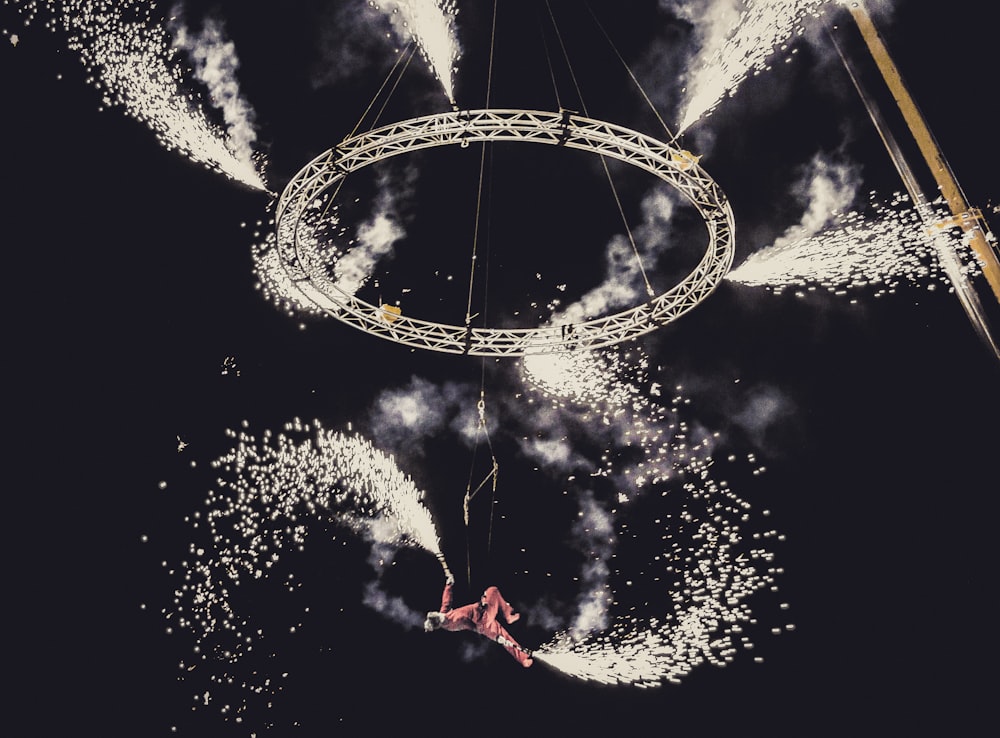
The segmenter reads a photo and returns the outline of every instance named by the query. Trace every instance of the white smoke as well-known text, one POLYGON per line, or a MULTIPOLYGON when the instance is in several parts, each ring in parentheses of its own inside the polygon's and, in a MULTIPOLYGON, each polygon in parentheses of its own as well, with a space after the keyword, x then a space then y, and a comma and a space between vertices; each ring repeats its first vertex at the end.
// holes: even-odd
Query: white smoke
MULTIPOLYGON (((480 426, 475 390, 472 385, 453 382, 446 382, 440 385, 415 375, 405 387, 383 390, 374 401, 368 420, 372 433, 380 447, 422 455, 424 441, 448 428, 467 445, 471 446, 476 442, 480 426)), ((487 431, 495 430, 495 420, 486 415, 487 431)))
POLYGON ((733 418, 733 422, 745 431, 753 444, 759 448, 766 448, 766 435, 777 423, 795 414, 795 406, 791 399, 777 387, 766 386, 757 390, 748 398, 744 407, 733 418))
POLYGON ((609 610, 612 600, 612 593, 608 580, 609 572, 608 560, 614 551, 615 537, 611 514, 597 503, 592 492, 587 491, 579 497, 580 509, 573 530, 577 545, 588 558, 582 568, 580 577, 582 590, 577 600, 578 610, 569 631, 574 640, 582 639, 589 634, 606 629, 609 623, 609 610))
POLYGON ((660 7, 680 19, 692 24, 695 30, 697 44, 700 50, 698 59, 704 61, 723 45, 739 23, 745 4, 744 0, 660 0, 660 7))
POLYGON ((831 223, 834 218, 851 206, 855 199, 861 182, 856 165, 831 161, 818 153, 802 170, 802 174, 793 187, 792 195, 806 206, 799 222, 787 229, 783 235, 775 240, 774 247, 779 248, 814 236, 831 223))
POLYGON ((531 438, 525 449, 530 456, 540 460, 547 468, 572 469, 577 459, 571 445, 566 438, 531 438))
POLYGON ((409 629, 421 628, 425 615, 409 607, 401 597, 390 595, 381 588, 378 581, 373 581, 366 584, 363 593, 363 604, 378 612, 389 620, 409 629))
POLYGON ((182 19, 182 6, 174 6, 168 28, 173 37, 173 47, 185 51, 193 63, 196 78, 207 86, 212 104, 222 112, 229 138, 228 142, 233 153, 241 161, 252 162, 257 138, 255 127, 255 111, 241 93, 236 75, 239 65, 234 43, 226 39, 222 22, 213 18, 207 18, 200 33, 191 33, 182 19))
POLYGON ((861 181, 856 165, 829 160, 818 152, 808 165, 804 166, 801 175, 793 185, 792 194, 804 207, 803 213, 798 223, 791 226, 769 246, 754 253, 742 264, 727 275, 727 279, 741 281, 743 272, 759 270, 768 260, 792 250, 798 245, 811 239, 828 227, 851 206, 856 197, 861 181))
POLYGON ((335 268, 336 286, 347 293, 353 295, 367 282, 376 264, 383 258, 392 253, 394 245, 405 236, 405 231, 398 221, 394 220, 387 211, 381 210, 373 215, 372 218, 359 226, 356 244, 336 262, 335 268))
POLYGON ((391 521, 383 517, 377 517, 367 522, 363 533, 372 545, 368 561, 378 575, 376 580, 366 583, 362 597, 363 604, 379 613, 387 619, 408 629, 422 628, 424 614, 415 610, 405 603, 402 597, 389 594, 381 586, 382 573, 393 564, 395 556, 399 549, 399 538, 398 527, 391 521))
POLYGON ((422 439, 440 431, 445 422, 445 409, 441 402, 441 388, 427 380, 413 376, 409 385, 403 388, 384 390, 376 399, 369 420, 378 446, 398 449, 404 447, 419 447, 422 439))
POLYGON ((576 323, 605 315, 615 310, 624 309, 644 300, 645 290, 643 270, 649 271, 655 264, 658 256, 664 249, 669 248, 670 220, 674 212, 675 202, 664 188, 659 187, 647 193, 641 204, 643 222, 631 230, 636 249, 625 235, 617 234, 608 243, 605 252, 605 273, 603 281, 585 294, 578 300, 552 316, 552 321, 555 325, 576 323))
POLYGON ((417 171, 410 166, 398 180, 390 171, 379 171, 377 181, 378 191, 371 216, 358 226, 355 242, 349 250, 338 258, 334 265, 335 284, 338 288, 351 295, 355 294, 370 278, 376 265, 382 260, 391 258, 396 243, 407 235, 399 214, 400 210, 412 194, 412 185, 417 171))

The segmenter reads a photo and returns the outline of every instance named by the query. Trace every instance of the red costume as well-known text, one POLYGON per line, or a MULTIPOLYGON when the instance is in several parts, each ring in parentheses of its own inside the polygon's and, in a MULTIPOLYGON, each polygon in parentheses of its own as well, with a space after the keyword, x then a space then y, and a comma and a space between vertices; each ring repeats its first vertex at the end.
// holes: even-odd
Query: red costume
POLYGON ((452 583, 445 584, 440 612, 444 616, 441 628, 450 631, 473 630, 486 637, 501 644, 523 667, 530 667, 532 663, 531 654, 520 646, 496 619, 498 612, 502 612, 505 620, 509 625, 521 617, 514 612, 512 608, 501 595, 497 587, 493 586, 486 589, 479 602, 452 609, 452 583))

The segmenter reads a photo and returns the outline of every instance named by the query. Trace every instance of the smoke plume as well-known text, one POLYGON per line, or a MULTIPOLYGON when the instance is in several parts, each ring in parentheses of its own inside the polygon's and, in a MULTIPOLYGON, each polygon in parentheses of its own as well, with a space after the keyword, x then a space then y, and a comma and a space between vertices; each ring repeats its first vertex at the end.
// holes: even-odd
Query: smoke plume
POLYGON ((255 115, 253 108, 242 95, 236 76, 239 63, 233 42, 226 39, 222 22, 210 17, 205 20, 200 33, 190 32, 183 19, 181 6, 174 6, 168 27, 173 37, 173 46, 186 52, 193 64, 196 78, 207 86, 212 104, 222 112, 229 138, 230 149, 237 158, 246 162, 252 161, 256 142, 255 115))

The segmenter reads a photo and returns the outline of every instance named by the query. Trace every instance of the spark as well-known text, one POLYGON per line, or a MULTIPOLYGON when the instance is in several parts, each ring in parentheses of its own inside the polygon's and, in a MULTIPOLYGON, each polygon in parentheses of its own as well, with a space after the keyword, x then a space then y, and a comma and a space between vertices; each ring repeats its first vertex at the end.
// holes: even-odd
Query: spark
POLYGON ((771 69, 769 63, 776 50, 787 50, 791 36, 803 33, 803 20, 809 14, 817 16, 821 7, 832 0, 747 0, 744 10, 728 33, 709 40, 696 62, 699 66, 690 74, 687 90, 687 99, 678 132, 682 133, 695 122, 711 113, 726 96, 731 96, 747 76, 771 69))
POLYGON ((845 294, 848 289, 875 288, 875 297, 890 293, 902 283, 925 284, 932 290, 937 283, 949 284, 949 279, 939 260, 939 249, 952 249, 962 262, 964 272, 971 276, 980 268, 963 237, 952 235, 947 228, 932 226, 929 230, 906 196, 897 194, 886 204, 872 198, 870 204, 873 215, 867 216, 855 211, 838 214, 830 226, 813 235, 799 239, 785 239, 750 255, 742 264, 727 275, 728 280, 752 286, 762 286, 777 292, 791 286, 813 290, 820 287, 836 294, 845 294))
MULTIPOLYGON (((296 420, 275 437, 269 430, 259 439, 245 430, 227 432, 237 444, 210 465, 222 473, 205 502, 206 511, 196 517, 206 523, 211 541, 207 544, 191 544, 192 559, 183 565, 183 583, 175 591, 175 608, 168 617, 195 633, 197 649, 211 637, 238 630, 240 618, 231 600, 232 589, 247 580, 263 579, 284 553, 304 546, 310 520, 329 520, 385 547, 419 547, 434 555, 447 570, 433 521, 422 501, 424 495, 393 461, 361 436, 326 430, 317 422, 311 426, 296 420)), ((234 662, 247 650, 246 643, 237 643, 225 651, 226 658, 234 662)))
POLYGON ((453 76, 460 51, 455 29, 457 10, 454 0, 370 0, 370 5, 388 16, 397 34, 404 40, 415 39, 423 57, 442 86, 450 103, 455 104, 453 76))
MULTIPOLYGON (((712 452, 720 437, 684 421, 681 409, 689 403, 678 384, 668 407, 653 399, 662 395, 660 382, 650 382, 646 357, 640 349, 558 353, 527 357, 522 362, 523 377, 531 390, 551 400, 563 412, 594 423, 588 427, 608 429, 612 437, 595 476, 610 480, 617 490, 617 506, 610 511, 619 533, 595 537, 593 526, 580 539, 592 551, 580 580, 592 591, 583 593, 578 620, 533 652, 538 660, 577 679, 643 686, 678 681, 701 663, 725 666, 754 645, 747 634, 758 621, 750 607, 750 596, 766 588, 775 590, 778 569, 770 565, 775 555, 741 530, 750 519, 750 506, 724 482, 712 478, 712 452), (664 581, 664 601, 624 607, 635 571, 628 569, 629 579, 612 590, 606 579, 625 576, 621 570, 607 570, 611 546, 618 548, 631 527, 642 527, 647 536, 659 533, 660 552, 636 568, 644 578, 664 581), (645 507, 630 517, 628 510, 659 490, 663 508, 650 527, 645 507), (605 619, 589 618, 604 627, 587 629, 580 626, 594 610, 605 619)), ((778 537, 775 530, 763 537, 778 537)))
MULTIPOLYGON (((18 7, 28 26, 44 11, 52 17, 44 24, 53 31, 60 27, 66 35, 69 48, 78 53, 88 75, 86 80, 101 93, 102 107, 120 106, 131 117, 149 127, 162 146, 254 189, 268 190, 258 167, 262 162, 249 149, 245 106, 241 123, 233 117, 231 102, 239 98, 233 94, 231 76, 227 82, 227 93, 213 102, 228 109, 229 134, 211 122, 197 102, 199 97, 188 91, 188 80, 161 20, 153 15, 156 5, 148 0, 62 0, 33 0, 18 7)), ((227 65, 235 64, 235 55, 230 44, 227 48, 227 65)))

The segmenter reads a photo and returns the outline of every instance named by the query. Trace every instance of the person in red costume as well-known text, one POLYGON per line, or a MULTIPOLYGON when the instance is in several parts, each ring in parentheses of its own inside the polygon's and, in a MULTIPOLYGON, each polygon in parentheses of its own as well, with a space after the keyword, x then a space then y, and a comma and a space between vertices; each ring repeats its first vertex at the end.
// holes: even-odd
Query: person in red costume
POLYGON ((493 585, 487 588, 478 602, 455 608, 451 607, 454 577, 448 572, 442 599, 441 610, 428 612, 423 628, 428 632, 440 629, 451 631, 471 630, 499 643, 524 667, 530 667, 533 662, 531 652, 521 647, 501 624, 497 620, 498 613, 502 613, 507 624, 513 624, 521 617, 502 596, 498 588, 493 585))

